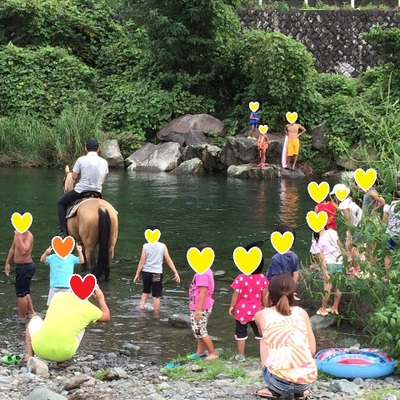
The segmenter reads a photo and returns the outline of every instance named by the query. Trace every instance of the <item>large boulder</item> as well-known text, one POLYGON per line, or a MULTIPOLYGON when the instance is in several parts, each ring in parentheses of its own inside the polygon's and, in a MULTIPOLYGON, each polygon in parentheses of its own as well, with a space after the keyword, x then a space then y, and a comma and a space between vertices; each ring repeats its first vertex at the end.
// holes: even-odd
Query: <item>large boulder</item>
POLYGON ((186 147, 182 154, 183 161, 187 161, 194 158, 197 158, 201 160, 203 165, 204 170, 208 172, 213 171, 219 171, 223 168, 220 163, 219 156, 221 149, 216 146, 208 144, 194 144, 186 147))
POLYGON ((125 160, 125 164, 130 166, 126 169, 131 170, 165 171, 170 171, 176 168, 180 164, 181 158, 180 145, 177 143, 166 143, 155 145, 149 143, 135 152, 125 160))
POLYGON ((193 159, 182 162, 179 166, 172 171, 171 174, 182 175, 204 175, 204 170, 203 165, 201 160, 197 158, 193 158, 193 159))
POLYGON ((120 150, 118 142, 118 140, 114 139, 109 139, 111 140, 106 140, 101 143, 100 145, 100 149, 102 157, 106 159, 108 162, 109 166, 114 167, 123 167, 124 165, 123 157, 120 150))
POLYGON ((157 134, 158 139, 162 141, 173 142, 179 143, 180 145, 202 143, 207 143, 211 140, 204 135, 208 132, 214 132, 219 135, 223 135, 223 123, 219 119, 207 114, 187 114, 173 120, 166 126, 160 130, 157 134))
POLYGON ((257 152, 257 142, 253 140, 246 137, 240 136, 235 136, 233 137, 228 137, 221 151, 220 156, 221 163, 226 166, 245 164, 252 163, 259 163, 259 160, 257 152))
POLYGON ((248 179, 275 179, 280 177, 280 167, 272 165, 267 166, 263 168, 255 167, 252 165, 231 165, 227 171, 228 176, 232 177, 248 179))
POLYGON ((283 146, 285 138, 285 136, 273 134, 268 134, 268 136, 270 143, 269 147, 267 151, 267 155, 266 160, 268 164, 270 164, 281 165, 283 146))
POLYGON ((322 124, 315 127, 312 131, 311 129, 310 133, 312 137, 312 148, 314 149, 322 152, 327 150, 328 148, 328 141, 326 135, 331 132, 330 131, 329 129, 326 125, 322 124))

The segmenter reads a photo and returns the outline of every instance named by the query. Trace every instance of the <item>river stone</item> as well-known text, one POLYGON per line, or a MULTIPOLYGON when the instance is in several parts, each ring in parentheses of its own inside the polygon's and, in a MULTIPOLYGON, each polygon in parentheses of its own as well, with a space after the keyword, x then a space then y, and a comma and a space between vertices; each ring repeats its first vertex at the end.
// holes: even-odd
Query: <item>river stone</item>
POLYGON ((316 127, 310 131, 310 133, 312 137, 312 148, 319 151, 326 151, 328 147, 328 141, 326 135, 330 133, 329 129, 326 125, 322 124, 321 124, 316 127))
POLYGON ((345 379, 340 379, 342 380, 335 380, 331 381, 329 388, 332 392, 336 393, 340 392, 350 394, 357 394, 359 391, 359 386, 345 379))
POLYGON ((184 161, 191 160, 189 159, 197 158, 201 160, 203 165, 204 170, 208 172, 211 171, 221 171, 222 168, 219 157, 221 150, 219 147, 213 145, 207 144, 197 144, 188 146, 183 150, 182 157, 184 161))
POLYGON ((106 140, 101 143, 100 145, 100 149, 102 157, 106 159, 110 167, 123 167, 124 165, 124 161, 119 147, 118 140, 114 139, 109 139, 111 140, 106 140))
POLYGON ((36 357, 30 357, 28 360, 27 365, 28 371, 34 374, 44 376, 48 376, 49 369, 47 363, 43 361, 36 357))
POLYGON ((179 166, 172 171, 171 174, 180 175, 204 175, 205 171, 204 170, 203 165, 201 160, 197 158, 193 158, 193 159, 186 161, 182 162, 179 166))
POLYGON ((181 157, 180 147, 178 143, 174 143, 165 143, 157 145, 147 144, 139 150, 135 152, 125 160, 125 164, 128 165, 128 170, 138 170, 161 171, 171 171, 179 165, 181 157))
POLYGON ((65 390, 69 391, 82 385, 82 383, 86 382, 90 377, 86 375, 80 375, 72 378, 68 381, 66 383, 64 387, 65 390))
POLYGON ((295 168, 297 169, 294 171, 282 168, 281 169, 280 174, 281 178, 288 178, 295 179, 304 178, 305 176, 304 172, 299 168, 295 168))
POLYGON ((326 316, 315 315, 311 316, 310 321, 312 325, 313 329, 321 329, 328 328, 336 323, 336 318, 331 314, 329 314, 326 316))
POLYGON ((24 398, 24 400, 68 400, 67 398, 62 395, 56 393, 46 388, 37 388, 32 391, 29 395, 24 398))
POLYGON ((135 356, 139 353, 140 349, 140 347, 131 343, 127 342, 125 342, 124 344, 123 342, 122 348, 120 352, 126 355, 131 356, 135 356))
POLYGON ((246 137, 240 136, 236 136, 234 137, 228 137, 221 151, 220 156, 220 160, 222 164, 228 167, 233 165, 237 165, 251 163, 258 164, 259 160, 257 152, 257 142, 253 140, 246 137))
POLYGON ((188 315, 176 314, 172 314, 168 319, 169 324, 172 326, 180 328, 186 328, 191 327, 190 318, 188 315))
POLYGON ((281 165, 282 154, 284 141, 286 136, 274 134, 268 134, 268 136, 270 143, 267 151, 266 158, 266 162, 269 164, 281 165))
POLYGON ((176 142, 182 145, 186 144, 204 143, 208 143, 209 139, 204 134, 208 132, 214 132, 221 136, 223 132, 223 123, 219 119, 207 114, 186 114, 171 121, 157 133, 157 138, 162 141, 172 142, 176 142), (190 143, 186 142, 190 141, 190 143), (189 136, 190 133, 190 140, 189 136))
POLYGON ((227 171, 228 176, 233 177, 239 178, 266 179, 275 179, 280 177, 280 168, 275 166, 269 166, 262 168, 256 167, 252 165, 231 165, 227 171))

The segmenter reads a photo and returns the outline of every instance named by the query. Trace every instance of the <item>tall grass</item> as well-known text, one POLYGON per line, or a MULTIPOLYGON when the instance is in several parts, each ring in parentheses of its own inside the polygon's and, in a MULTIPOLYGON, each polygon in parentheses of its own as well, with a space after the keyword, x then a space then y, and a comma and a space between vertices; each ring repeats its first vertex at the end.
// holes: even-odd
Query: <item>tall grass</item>
POLYGON ((101 111, 92 112, 85 106, 75 106, 64 110, 60 116, 49 124, 27 115, 21 115, 0 118, 0 165, 34 166, 61 166, 65 164, 72 164, 79 156, 83 155, 83 151, 86 141, 90 137, 94 137, 100 140, 104 137, 101 128, 102 122, 101 111))

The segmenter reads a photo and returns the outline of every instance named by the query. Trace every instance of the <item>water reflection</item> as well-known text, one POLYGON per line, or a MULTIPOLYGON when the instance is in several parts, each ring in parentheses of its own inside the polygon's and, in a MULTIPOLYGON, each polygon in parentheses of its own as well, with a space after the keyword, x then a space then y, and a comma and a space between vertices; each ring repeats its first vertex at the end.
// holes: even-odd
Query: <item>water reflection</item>
POLYGON ((283 223, 295 227, 298 223, 299 219, 300 199, 298 187, 299 183, 297 180, 281 179, 280 182, 280 213, 281 223, 283 223))

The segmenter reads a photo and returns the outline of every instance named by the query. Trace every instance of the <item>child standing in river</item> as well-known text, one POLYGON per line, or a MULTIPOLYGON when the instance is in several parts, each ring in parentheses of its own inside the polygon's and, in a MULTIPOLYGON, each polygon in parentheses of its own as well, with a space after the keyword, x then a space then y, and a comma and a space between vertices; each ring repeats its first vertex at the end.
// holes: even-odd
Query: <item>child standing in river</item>
MULTIPOLYGON (((142 274, 143 290, 139 306, 139 309, 145 309, 149 294, 152 293, 154 311, 159 311, 160 307, 160 298, 162 297, 163 279, 163 262, 164 258, 170 268, 174 273, 174 280, 178 283, 180 283, 180 277, 174 264, 170 256, 166 245, 158 241, 151 243, 147 243, 143 245, 141 256, 133 282, 138 283, 140 273, 142 274)), ((152 231, 159 230, 158 225, 150 225, 145 229, 152 231)))
MULTIPOLYGON (((250 325, 256 339, 262 339, 255 321, 254 322, 255 315, 263 306, 264 300, 266 297, 266 290, 268 287, 268 280, 262 272, 264 265, 264 260, 262 256, 259 266, 249 275, 241 273, 235 279, 231 286, 234 291, 232 295, 231 304, 229 310, 229 315, 234 315, 236 321, 235 336, 237 343, 238 354, 234 357, 237 362, 244 362, 246 359, 244 354, 246 341, 248 337, 247 332, 248 325, 250 325)), ((258 247, 255 242, 244 247, 248 251, 254 247, 258 247)))

